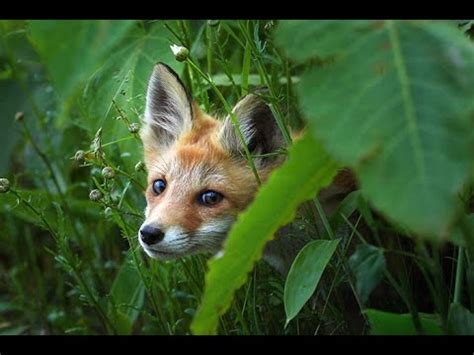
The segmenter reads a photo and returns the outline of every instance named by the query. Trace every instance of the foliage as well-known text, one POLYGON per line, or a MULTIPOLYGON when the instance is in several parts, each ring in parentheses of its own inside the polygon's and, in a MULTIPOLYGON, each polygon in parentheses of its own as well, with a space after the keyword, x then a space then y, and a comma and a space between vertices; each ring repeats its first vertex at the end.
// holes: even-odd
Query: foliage
POLYGON ((471 21, 257 21, 149 20, 111 21, 0 21, 0 139, 3 145, 0 160, 0 177, 9 178, 9 191, 0 194, 0 334, 188 334, 193 333, 258 334, 473 334, 472 315, 474 304, 474 237, 472 205, 474 130, 474 50, 471 21), (199 255, 168 262, 153 261, 142 253, 135 236, 143 217, 146 172, 141 168, 142 146, 135 128, 141 123, 148 77, 157 61, 165 62, 178 72, 194 98, 205 111, 219 115, 229 109, 243 95, 265 85, 268 90, 261 96, 267 101, 286 140, 291 141, 290 132, 307 125, 304 136, 289 149, 288 159, 271 177, 233 227, 222 252, 216 256, 199 255), (266 244, 279 228, 291 222, 311 242, 299 252, 286 278, 259 260, 266 244), (353 169, 360 189, 348 195, 332 214, 326 214, 316 197, 343 165, 353 169), (174 44, 189 48, 189 57, 177 62, 169 46, 174 44), (106 166, 114 177, 100 173, 106 166), (88 198, 92 190, 96 190, 94 202, 88 198))

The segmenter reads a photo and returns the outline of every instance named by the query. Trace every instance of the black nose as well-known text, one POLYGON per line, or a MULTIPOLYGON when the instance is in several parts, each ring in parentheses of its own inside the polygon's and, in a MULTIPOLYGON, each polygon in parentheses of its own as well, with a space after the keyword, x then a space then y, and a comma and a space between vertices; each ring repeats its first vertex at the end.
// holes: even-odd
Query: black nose
POLYGON ((148 245, 155 244, 159 242, 164 238, 164 234, 161 230, 161 229, 146 225, 140 229, 140 233, 142 241, 146 244, 148 245))

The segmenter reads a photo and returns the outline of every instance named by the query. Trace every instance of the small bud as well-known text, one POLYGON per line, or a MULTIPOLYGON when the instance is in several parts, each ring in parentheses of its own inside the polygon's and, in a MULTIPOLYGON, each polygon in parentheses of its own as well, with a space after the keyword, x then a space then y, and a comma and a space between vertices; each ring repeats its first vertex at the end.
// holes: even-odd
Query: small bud
POLYGON ((95 189, 93 190, 91 190, 89 196, 90 200, 97 202, 98 201, 102 198, 102 194, 99 190, 95 189))
POLYGON ((104 167, 102 170, 102 176, 107 179, 113 179, 115 176, 115 172, 113 168, 109 167, 104 167))
POLYGON ((213 20, 208 20, 207 23, 210 27, 215 27, 219 25, 220 21, 219 20, 215 20, 215 19, 213 20))
POLYGON ((131 123, 129 126, 129 132, 133 134, 138 133, 140 128, 139 124, 137 123, 131 123))
POLYGON ((135 170, 136 172, 143 171, 145 166, 144 167, 144 163, 140 161, 135 165, 135 170))
POLYGON ((270 31, 274 26, 274 22, 272 21, 267 22, 264 26, 264 30, 266 31, 270 31))
POLYGON ((175 45, 171 45, 170 47, 177 61, 181 62, 187 59, 189 55, 189 51, 187 48, 180 46, 175 45))
POLYGON ((84 161, 85 157, 85 152, 83 150, 79 150, 75 152, 74 159, 79 162, 80 162, 84 161))
POLYGON ((22 122, 24 119, 24 112, 20 112, 22 111, 18 112, 15 115, 15 121, 18 122, 22 122))
POLYGON ((104 211, 104 213, 106 217, 110 217, 112 215, 113 211, 111 207, 106 207, 104 211))
POLYGON ((8 179, 4 178, 0 178, 0 193, 5 193, 9 191, 10 189, 10 183, 8 179))

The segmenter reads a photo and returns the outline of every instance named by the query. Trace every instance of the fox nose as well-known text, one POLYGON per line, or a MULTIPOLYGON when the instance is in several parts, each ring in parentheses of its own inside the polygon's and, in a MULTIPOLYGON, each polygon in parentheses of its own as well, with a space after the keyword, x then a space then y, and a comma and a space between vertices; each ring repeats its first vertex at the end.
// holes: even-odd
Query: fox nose
POLYGON ((159 242, 164 239, 164 234, 162 230, 148 225, 146 225, 140 229, 141 240, 146 244, 148 245, 155 244, 159 242))

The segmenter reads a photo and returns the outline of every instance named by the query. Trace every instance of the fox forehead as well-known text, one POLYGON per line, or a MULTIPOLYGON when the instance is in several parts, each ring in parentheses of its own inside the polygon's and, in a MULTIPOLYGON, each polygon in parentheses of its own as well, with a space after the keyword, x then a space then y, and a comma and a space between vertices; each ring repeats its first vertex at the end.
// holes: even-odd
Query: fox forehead
POLYGON ((159 176, 166 176, 170 178, 183 178, 187 177, 191 180, 213 179, 217 179, 226 172, 223 171, 224 162, 230 158, 228 154, 219 143, 218 134, 222 122, 209 116, 205 116, 195 120, 195 123, 190 131, 182 134, 171 146, 159 148, 155 146, 145 152, 145 158, 149 172, 148 182, 150 183, 159 176))
POLYGON ((160 149, 156 148, 146 150, 145 154, 148 170, 148 183, 150 187, 155 179, 164 178, 170 183, 174 185, 175 194, 173 198, 176 200, 187 195, 196 193, 203 189, 211 189, 216 190, 224 194, 230 203, 229 207, 239 210, 247 204, 252 197, 257 185, 256 181, 244 160, 236 159, 223 147, 219 138, 219 132, 222 126, 222 122, 208 115, 201 115, 196 120, 191 130, 181 135, 176 142, 167 148, 160 149))

